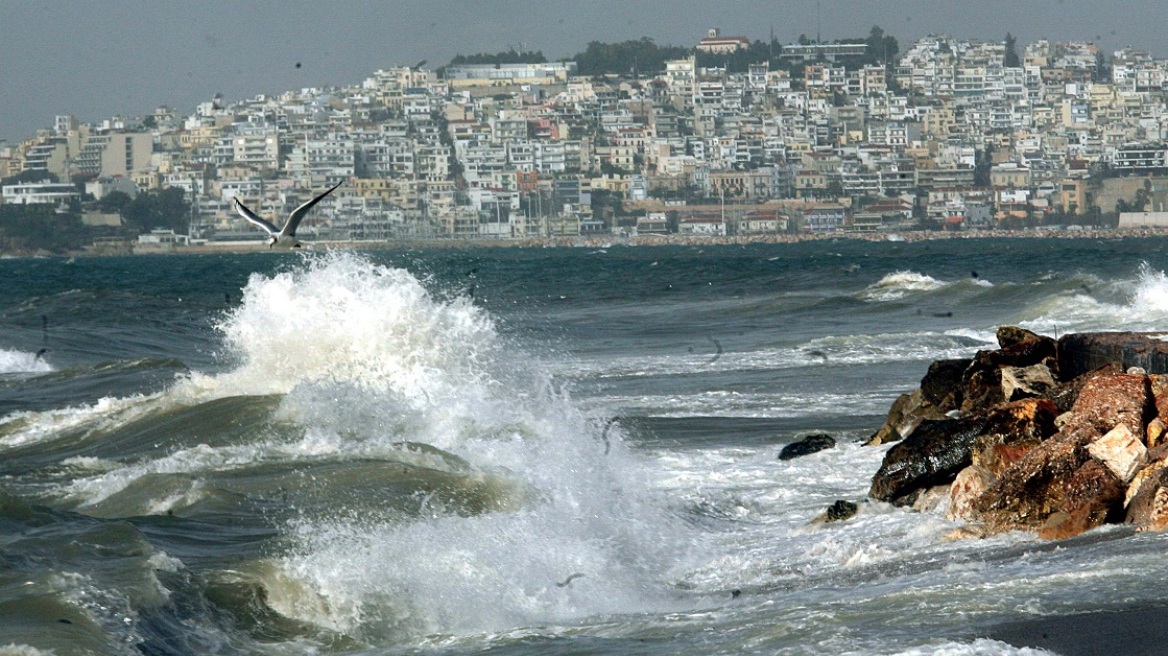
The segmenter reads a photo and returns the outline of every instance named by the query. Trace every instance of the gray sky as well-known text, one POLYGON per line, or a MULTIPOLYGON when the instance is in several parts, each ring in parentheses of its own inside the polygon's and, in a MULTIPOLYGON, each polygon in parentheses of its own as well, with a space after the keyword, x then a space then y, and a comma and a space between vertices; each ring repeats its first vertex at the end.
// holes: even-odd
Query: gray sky
POLYGON ((357 84, 377 69, 426 61, 433 68, 447 63, 453 55, 503 51, 509 46, 542 51, 550 60, 581 52, 589 41, 616 41, 647 36, 662 45, 693 45, 709 27, 719 26, 725 34, 765 40, 772 29, 782 43, 794 41, 801 32, 814 37, 818 28, 824 39, 866 36, 873 24, 900 40, 902 52, 918 36, 938 32, 971 39, 999 40, 1011 31, 1022 45, 1040 38, 1096 41, 1109 51, 1127 44, 1150 51, 1158 58, 1168 58, 1168 3, 1163 0, 815 0, 543 0, 340 0, 336 2, 253 0, 182 2, 175 0, 106 0, 101 2, 0 0, 0 139, 13 143, 51 125, 56 114, 73 114, 81 121, 145 114, 164 104, 185 114, 218 92, 229 100, 311 86, 357 84))

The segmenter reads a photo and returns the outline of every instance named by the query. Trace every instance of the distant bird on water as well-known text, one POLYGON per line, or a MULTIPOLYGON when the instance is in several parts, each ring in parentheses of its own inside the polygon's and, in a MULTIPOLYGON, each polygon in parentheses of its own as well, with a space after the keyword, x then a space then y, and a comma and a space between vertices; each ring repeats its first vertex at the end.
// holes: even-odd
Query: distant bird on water
POLYGON ((295 233, 302 220, 312 207, 344 183, 342 181, 333 187, 299 206, 292 212, 281 230, 270 222, 257 215, 245 206, 237 197, 233 198, 236 208, 240 215, 251 223, 267 232, 270 238, 269 248, 299 248, 303 245, 295 237, 295 233))

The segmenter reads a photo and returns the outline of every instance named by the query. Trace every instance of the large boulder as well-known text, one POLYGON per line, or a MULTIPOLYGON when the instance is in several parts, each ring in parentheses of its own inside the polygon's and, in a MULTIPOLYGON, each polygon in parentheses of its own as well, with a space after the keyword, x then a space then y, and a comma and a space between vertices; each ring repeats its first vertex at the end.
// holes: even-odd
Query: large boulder
POLYGON ((1116 362, 1125 370, 1136 366, 1151 374, 1168 374, 1168 335, 1161 333, 1101 332, 1096 333, 1074 333, 1066 335, 1058 340, 1058 369, 1061 380, 1070 380, 1107 364, 1116 362))
POLYGON ((907 438, 889 450, 873 480, 869 493, 872 498, 898 505, 911 505, 921 491, 934 486, 951 483, 960 471, 972 464, 972 452, 979 439, 984 436, 999 443, 1037 442, 1053 432, 1053 406, 1045 401, 1030 399, 1004 405, 984 413, 953 419, 923 421, 907 438))

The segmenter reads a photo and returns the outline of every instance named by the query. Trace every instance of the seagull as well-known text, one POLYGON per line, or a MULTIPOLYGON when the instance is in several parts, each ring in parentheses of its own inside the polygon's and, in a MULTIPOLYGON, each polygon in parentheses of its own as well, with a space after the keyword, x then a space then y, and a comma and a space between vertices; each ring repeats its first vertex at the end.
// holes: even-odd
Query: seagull
POLYGON ((278 229, 275 225, 259 216, 242 204, 238 197, 233 198, 237 211, 249 222, 267 232, 270 238, 269 248, 299 248, 303 245, 295 237, 295 233, 303 218, 313 206, 343 184, 343 180, 333 187, 299 206, 292 212, 282 229, 278 229))

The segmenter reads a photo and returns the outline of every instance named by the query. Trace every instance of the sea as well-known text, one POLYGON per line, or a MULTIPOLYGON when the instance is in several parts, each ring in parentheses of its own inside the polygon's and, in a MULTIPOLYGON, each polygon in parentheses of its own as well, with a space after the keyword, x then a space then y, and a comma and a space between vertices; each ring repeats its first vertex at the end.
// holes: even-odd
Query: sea
POLYGON ((1066 542, 1045 542, 1025 532, 959 540, 942 510, 920 512, 866 500, 871 480, 888 447, 863 447, 899 394, 915 389, 931 361, 995 347, 996 328, 1015 324, 1053 337, 1076 331, 1162 330, 1168 327, 1168 238, 982 238, 911 241, 820 240, 789 244, 343 250, 318 247, 304 253, 0 259, 0 654, 437 654, 556 655, 581 654, 1032 655, 1058 653, 1007 630, 1020 621, 1168 607, 1168 535, 1107 526, 1066 542), (813 434, 829 434, 836 447, 791 460, 777 459, 783 446, 813 434), (856 502, 860 513, 845 522, 815 522, 836 499, 856 502))

